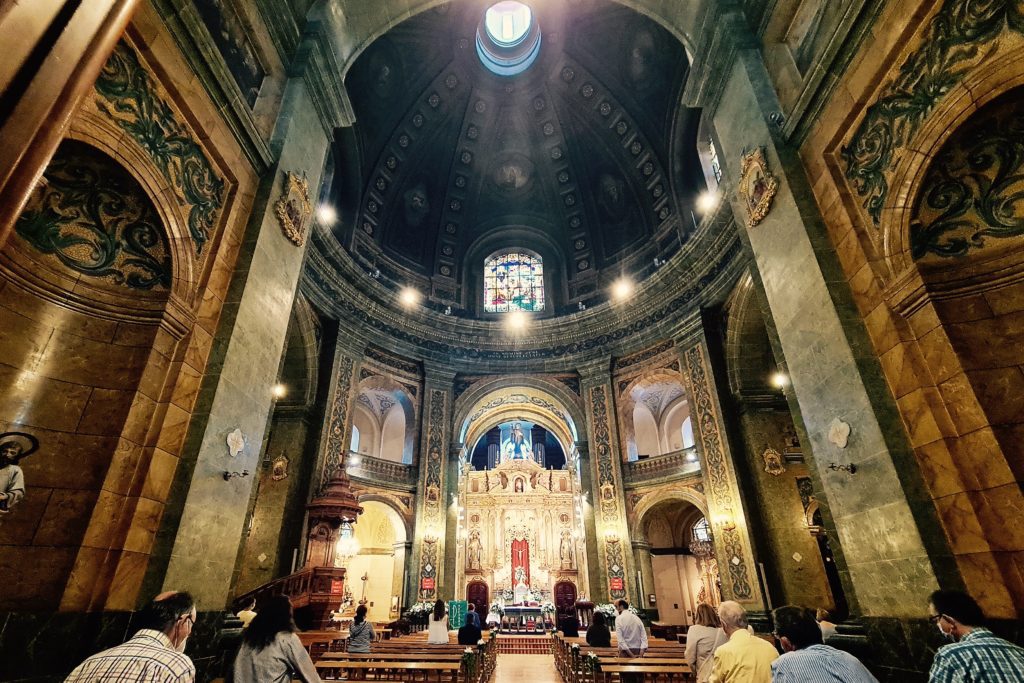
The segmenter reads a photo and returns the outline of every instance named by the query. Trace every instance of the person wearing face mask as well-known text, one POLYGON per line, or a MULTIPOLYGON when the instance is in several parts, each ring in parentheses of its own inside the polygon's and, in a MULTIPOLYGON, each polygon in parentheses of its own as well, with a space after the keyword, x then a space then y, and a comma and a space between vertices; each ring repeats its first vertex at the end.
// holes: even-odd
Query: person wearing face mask
POLYGON ((196 669, 190 658, 183 653, 197 615, 193 597, 187 592, 167 592, 159 595, 140 613, 140 628, 131 639, 121 645, 103 651, 89 657, 70 674, 64 683, 193 683, 196 677, 196 669))
POLYGON ((940 648, 935 655, 929 678, 930 683, 1019 683, 1024 680, 1024 649, 996 636, 982 625, 985 620, 980 606, 967 593, 951 590, 940 590, 932 593, 929 598, 929 619, 951 643, 940 648))

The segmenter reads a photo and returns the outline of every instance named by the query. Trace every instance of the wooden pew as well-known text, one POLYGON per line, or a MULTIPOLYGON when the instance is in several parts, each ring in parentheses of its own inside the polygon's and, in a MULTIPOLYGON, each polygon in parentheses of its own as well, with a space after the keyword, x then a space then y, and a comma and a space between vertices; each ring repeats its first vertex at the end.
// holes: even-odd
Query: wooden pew
POLYGON ((595 680, 599 683, 616 683, 622 680, 623 674, 639 675, 644 683, 668 683, 683 682, 691 680, 691 672, 689 666, 658 666, 631 664, 615 665, 602 666, 599 672, 595 673, 595 680))
POLYGON ((459 683, 459 674, 462 667, 461 662, 399 661, 350 661, 332 660, 319 662, 315 665, 323 680, 353 680, 353 674, 360 674, 359 680, 378 681, 382 680, 399 681, 410 683, 459 683))

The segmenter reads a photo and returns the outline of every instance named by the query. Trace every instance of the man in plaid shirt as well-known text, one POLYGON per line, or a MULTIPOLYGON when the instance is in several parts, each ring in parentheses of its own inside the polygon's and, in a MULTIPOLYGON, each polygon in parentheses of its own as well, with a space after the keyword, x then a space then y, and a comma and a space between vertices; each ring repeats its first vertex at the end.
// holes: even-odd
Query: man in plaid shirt
POLYGON ((195 604, 191 595, 184 592, 168 592, 157 596, 140 615, 141 628, 133 637, 123 644, 98 653, 88 658, 71 673, 64 683, 194 683, 197 670, 190 658, 182 654, 196 618, 195 604))
POLYGON ((984 623, 984 616, 979 606, 970 596, 958 591, 945 590, 932 593, 929 599, 930 621, 935 624, 943 635, 955 643, 941 647, 936 654, 930 673, 929 683, 1019 683, 1024 680, 1024 649, 996 636, 980 625, 984 623))

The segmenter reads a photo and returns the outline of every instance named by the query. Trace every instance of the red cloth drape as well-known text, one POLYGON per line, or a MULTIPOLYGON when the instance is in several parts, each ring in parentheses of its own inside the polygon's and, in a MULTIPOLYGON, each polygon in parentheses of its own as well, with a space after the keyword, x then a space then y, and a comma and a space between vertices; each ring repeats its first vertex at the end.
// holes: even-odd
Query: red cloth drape
POLYGON ((530 586, 530 572, 529 549, 529 544, 527 540, 513 540, 511 545, 512 557, 511 568, 512 566, 512 580, 513 586, 517 584, 518 567, 523 567, 524 573, 524 583, 530 586))

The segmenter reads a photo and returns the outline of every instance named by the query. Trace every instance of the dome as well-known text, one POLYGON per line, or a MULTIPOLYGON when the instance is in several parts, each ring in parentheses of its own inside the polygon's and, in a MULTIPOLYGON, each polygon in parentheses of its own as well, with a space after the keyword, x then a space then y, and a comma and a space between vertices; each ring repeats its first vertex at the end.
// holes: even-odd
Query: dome
POLYGON ((541 266, 532 281, 545 305, 521 309, 546 318, 566 315, 608 299, 608 286, 623 275, 641 281, 685 243, 695 227, 693 200, 705 187, 695 146, 699 112, 679 105, 689 70, 681 43, 653 21, 611 2, 533 5, 508 1, 476 6, 475 11, 452 11, 445 5, 402 22, 368 46, 347 73, 346 84, 356 116, 355 127, 340 139, 334 151, 335 179, 327 200, 340 215, 333 236, 364 272, 396 291, 408 286, 424 293, 424 305, 459 316, 486 320, 504 309, 485 296, 488 262, 501 254, 529 254, 541 266), (514 74, 496 67, 519 65, 514 74))

